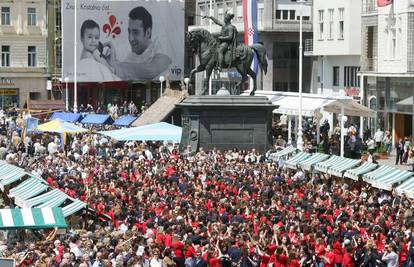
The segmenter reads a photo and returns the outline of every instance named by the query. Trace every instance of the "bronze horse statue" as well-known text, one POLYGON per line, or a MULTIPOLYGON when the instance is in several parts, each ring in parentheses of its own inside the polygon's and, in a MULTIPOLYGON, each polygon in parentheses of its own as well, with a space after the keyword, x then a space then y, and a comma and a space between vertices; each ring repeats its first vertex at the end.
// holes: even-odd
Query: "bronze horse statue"
MULTIPOLYGON (((260 67, 266 75, 268 65, 266 55, 266 51, 263 44, 259 43, 249 46, 242 44, 237 45, 234 52, 230 49, 225 53, 224 60, 224 68, 230 68, 235 67, 240 74, 242 79, 237 86, 240 86, 248 80, 248 75, 253 79, 254 83, 253 89, 249 95, 254 95, 254 93, 257 89, 256 74, 250 67, 254 57, 254 53, 256 52, 260 67)), ((206 71, 206 78, 208 81, 214 68, 218 67, 218 50, 219 42, 217 38, 207 30, 201 29, 195 29, 187 33, 187 41, 194 53, 198 54, 200 64, 190 72, 190 80, 194 74, 202 71, 206 71)))

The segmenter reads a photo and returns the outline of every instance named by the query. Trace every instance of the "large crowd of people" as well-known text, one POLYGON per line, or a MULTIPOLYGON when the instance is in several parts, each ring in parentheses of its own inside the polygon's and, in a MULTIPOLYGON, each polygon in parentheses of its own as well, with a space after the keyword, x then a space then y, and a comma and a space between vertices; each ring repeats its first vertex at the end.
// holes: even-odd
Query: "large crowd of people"
MULTIPOLYGON (((65 234, 55 230, 23 230, 3 231, 0 235, 0 257, 15 258, 18 266, 141 266, 150 267, 259 266, 263 267, 272 266, 345 266, 414 266, 414 220, 411 199, 391 192, 381 191, 361 182, 352 182, 314 172, 309 173, 285 168, 282 160, 274 163, 254 150, 204 151, 201 147, 197 153, 189 147, 179 154, 177 144, 164 143, 136 142, 117 143, 103 136, 93 133, 70 136, 64 146, 58 135, 34 135, 20 136, 18 123, 8 123, 6 134, 0 138, 0 158, 43 177, 51 187, 58 188, 70 196, 86 202, 90 207, 68 218, 69 227, 65 234)), ((4 207, 15 207, 3 193, 4 207)))

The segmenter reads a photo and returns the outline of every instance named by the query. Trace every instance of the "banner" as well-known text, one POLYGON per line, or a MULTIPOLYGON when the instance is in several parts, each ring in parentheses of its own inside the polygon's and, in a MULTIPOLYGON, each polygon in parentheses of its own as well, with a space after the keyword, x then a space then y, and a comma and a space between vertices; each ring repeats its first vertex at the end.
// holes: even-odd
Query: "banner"
POLYGON ((382 7, 392 4, 392 0, 377 0, 377 5, 378 7, 382 7))
POLYGON ((77 82, 137 81, 158 80, 161 75, 168 77, 172 80, 181 80, 184 67, 184 3, 178 0, 167 1, 147 0, 129 1, 87 0, 76 0, 77 10, 76 14, 77 20, 76 30, 74 25, 75 11, 75 0, 62 0, 63 63, 62 70, 62 77, 68 77, 70 82, 74 82, 74 34, 77 36, 76 56, 77 68, 77 82))
MULTIPOLYGON (((243 0, 243 6, 244 28, 244 43, 247 45, 251 45, 258 42, 259 36, 258 38, 257 17, 257 1, 255 0, 243 0)), ((258 61, 256 53, 255 53, 251 67, 257 74, 258 66, 258 61)))

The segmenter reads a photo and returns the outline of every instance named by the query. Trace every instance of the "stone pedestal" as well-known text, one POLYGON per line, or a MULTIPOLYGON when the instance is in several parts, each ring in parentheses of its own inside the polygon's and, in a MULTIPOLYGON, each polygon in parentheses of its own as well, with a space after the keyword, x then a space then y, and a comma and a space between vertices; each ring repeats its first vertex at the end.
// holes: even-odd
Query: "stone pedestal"
POLYGON ((182 102, 176 105, 182 112, 182 122, 183 132, 180 147, 181 152, 189 145, 192 146, 193 152, 202 146, 205 150, 210 150, 216 148, 220 150, 224 150, 236 148, 249 150, 253 148, 260 152, 265 152, 272 144, 271 128, 272 116, 272 112, 276 107, 266 97, 252 96, 216 95, 212 96, 192 96, 188 97, 182 102))

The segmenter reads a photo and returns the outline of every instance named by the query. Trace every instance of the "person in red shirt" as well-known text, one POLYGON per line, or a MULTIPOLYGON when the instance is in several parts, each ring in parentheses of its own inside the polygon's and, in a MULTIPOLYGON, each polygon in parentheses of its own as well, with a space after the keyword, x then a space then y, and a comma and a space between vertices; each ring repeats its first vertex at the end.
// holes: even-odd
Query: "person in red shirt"
POLYGON ((352 267, 354 266, 352 252, 352 248, 349 244, 346 248, 345 246, 342 262, 342 267, 352 267))
POLYGON ((171 245, 171 247, 173 250, 174 255, 174 259, 173 259, 177 266, 178 267, 185 267, 185 260, 183 251, 184 247, 184 243, 179 240, 179 236, 178 235, 174 235, 171 245))
POLYGON ((322 262, 323 260, 324 267, 334 267, 335 265, 335 255, 330 244, 326 247, 325 254, 321 256, 322 262))

